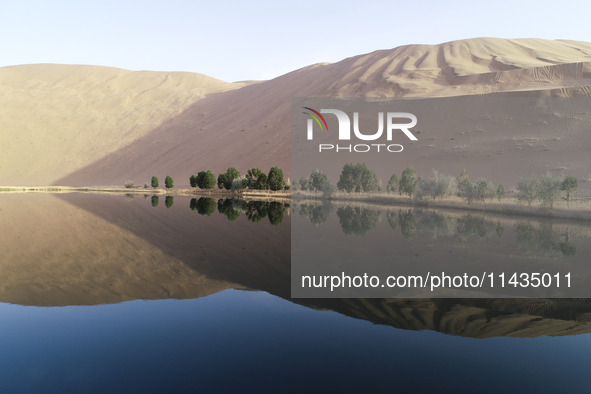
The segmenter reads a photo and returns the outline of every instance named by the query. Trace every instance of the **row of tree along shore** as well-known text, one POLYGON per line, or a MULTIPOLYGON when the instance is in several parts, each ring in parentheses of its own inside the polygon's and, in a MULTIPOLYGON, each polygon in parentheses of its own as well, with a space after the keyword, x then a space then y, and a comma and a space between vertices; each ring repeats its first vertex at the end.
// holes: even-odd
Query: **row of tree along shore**
MULTIPOLYGON (((505 196, 505 187, 501 184, 495 186, 489 179, 481 178, 471 181, 465 169, 459 176, 445 175, 433 170, 432 175, 427 178, 419 177, 414 167, 406 167, 400 176, 395 173, 391 176, 385 188, 385 192, 389 194, 394 193, 419 201, 440 199, 447 197, 459 197, 469 204, 495 199, 501 201, 505 196)), ((294 190, 314 192, 328 198, 334 197, 338 191, 352 195, 354 194, 384 192, 382 184, 375 172, 371 170, 363 163, 346 163, 343 168, 336 187, 331 184, 326 174, 318 170, 314 170, 309 177, 302 177, 294 186, 294 190)), ((578 189, 578 180, 572 176, 556 176, 549 173, 540 177, 533 176, 520 179, 513 192, 519 202, 525 202, 530 206, 536 200, 544 207, 552 208, 555 201, 561 198, 570 203, 571 195, 578 189)))
MULTIPOLYGON (((243 177, 237 167, 231 167, 217 176, 210 170, 204 170, 190 176, 189 183, 192 188, 196 188, 208 191, 217 188, 223 190, 237 192, 248 190, 269 191, 286 191, 290 189, 289 182, 285 181, 283 170, 274 165, 267 174, 258 168, 250 168, 243 177)), ((170 175, 166 175, 164 185, 166 189, 174 189, 174 180, 170 175)), ((152 176, 150 183, 151 188, 158 188, 160 185, 158 176, 152 176)), ((124 184, 126 188, 135 188, 133 181, 128 181, 124 184)), ((149 187, 147 183, 143 185, 146 190, 149 187)))
MULTIPOLYGON (((404 169, 400 175, 392 174, 385 188, 375 172, 371 170, 363 163, 346 163, 335 186, 329 180, 327 174, 315 169, 308 177, 301 177, 292 190, 303 191, 310 191, 328 198, 338 197, 338 191, 351 195, 355 194, 383 192, 390 194, 397 193, 410 199, 420 201, 442 199, 448 197, 458 197, 470 204, 496 199, 500 202, 505 196, 505 187, 501 184, 496 186, 487 178, 481 178, 471 181, 466 170, 457 176, 441 174, 434 169, 430 177, 418 176, 416 170, 410 166, 404 169)), ((283 170, 275 165, 266 173, 258 168, 251 168, 243 176, 236 167, 231 167, 216 176, 211 170, 204 170, 190 176, 189 182, 192 188, 208 191, 218 190, 241 194, 250 191, 280 192, 289 193, 291 187, 289 180, 285 180, 283 170)), ((539 201, 541 206, 552 208, 555 202, 561 198, 569 204, 572 194, 578 189, 578 180, 572 176, 559 176, 548 173, 541 176, 533 176, 520 179, 518 183, 511 191, 517 200, 531 206, 534 201, 539 201)), ((174 179, 166 175, 164 183, 166 189, 174 189, 174 179)), ((152 176, 150 184, 152 188, 159 188, 159 180, 157 176, 152 176)), ((129 181, 125 184, 125 188, 134 188, 133 182, 129 181)), ((145 183, 144 188, 150 187, 145 183)))

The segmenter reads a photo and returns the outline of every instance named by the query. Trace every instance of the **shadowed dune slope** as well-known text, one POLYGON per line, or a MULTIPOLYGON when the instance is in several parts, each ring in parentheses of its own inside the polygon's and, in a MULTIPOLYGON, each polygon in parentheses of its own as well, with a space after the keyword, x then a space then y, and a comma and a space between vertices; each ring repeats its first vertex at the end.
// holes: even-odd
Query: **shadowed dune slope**
MULTIPOLYGON (((256 165, 266 171, 273 165, 278 165, 290 172, 290 148, 289 139, 291 99, 295 97, 436 97, 511 92, 515 94, 567 96, 571 94, 588 97, 591 75, 591 43, 534 39, 513 40, 481 38, 451 42, 439 45, 411 45, 349 58, 337 63, 312 65, 268 81, 252 84, 236 90, 213 94, 195 103, 178 116, 164 123, 143 138, 54 183, 70 185, 101 184, 122 184, 128 178, 142 185, 152 175, 173 175, 178 186, 186 186, 190 175, 201 169, 209 168, 218 173, 233 165, 243 172, 256 165)), ((416 163, 418 156, 395 155, 392 160, 394 166, 401 167, 411 164, 427 172, 433 167, 442 171, 455 171, 459 160, 465 168, 490 169, 490 156, 484 155, 448 154, 457 143, 452 135, 438 135, 438 145, 421 138, 424 145, 420 157, 420 166, 416 163), (448 170, 445 163, 454 163, 448 170)), ((539 146, 522 146, 519 136, 496 134, 486 136, 486 141, 479 141, 488 151, 505 151, 503 162, 522 161, 530 155, 539 157, 539 146), (515 139, 520 149, 507 149, 515 139)), ((504 172, 492 180, 496 183, 514 184, 518 177, 545 173, 550 168, 578 169, 575 175, 584 180, 589 175, 582 170, 585 157, 577 154, 568 157, 568 162, 544 164, 538 168, 527 167, 524 173, 504 172)), ((560 137, 560 144, 582 146, 576 137, 560 137)), ((475 176, 487 176, 491 174, 475 172, 475 176)))

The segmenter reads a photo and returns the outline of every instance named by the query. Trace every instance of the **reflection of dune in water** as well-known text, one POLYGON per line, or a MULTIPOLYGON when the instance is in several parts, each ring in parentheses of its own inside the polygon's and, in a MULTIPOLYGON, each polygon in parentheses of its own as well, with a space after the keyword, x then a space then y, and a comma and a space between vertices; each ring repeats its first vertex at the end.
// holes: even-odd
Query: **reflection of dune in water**
MULTIPOLYGON (((205 296, 227 288, 247 288, 266 291, 287 299, 290 293, 289 236, 290 217, 286 215, 282 225, 272 226, 267 220, 255 223, 248 221, 242 205, 221 202, 220 209, 209 216, 191 210, 190 198, 176 198, 168 210, 163 203, 153 208, 150 198, 136 197, 127 202, 122 196, 70 194, 55 197, 38 195, 3 195, 0 201, 0 219, 11 231, 2 233, 0 240, 3 258, 0 264, 3 280, 0 289, 0 301, 29 305, 63 305, 112 303, 132 299, 190 298, 205 296), (224 209, 240 210, 240 217, 231 222, 225 215, 224 209)), ((591 331, 591 305, 585 301, 559 300, 466 299, 310 299, 293 301, 313 308, 330 309, 349 316, 399 328, 417 330, 435 330, 455 335, 479 337, 503 336, 571 335, 591 331)))

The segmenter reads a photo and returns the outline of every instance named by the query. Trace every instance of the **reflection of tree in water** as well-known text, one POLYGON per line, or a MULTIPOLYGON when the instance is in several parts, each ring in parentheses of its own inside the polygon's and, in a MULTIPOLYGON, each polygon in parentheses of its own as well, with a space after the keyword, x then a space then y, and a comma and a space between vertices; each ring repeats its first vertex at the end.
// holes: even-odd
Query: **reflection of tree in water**
POLYGON ((268 208, 268 215, 270 223, 274 225, 277 225, 283 222, 285 209, 285 204, 278 202, 270 202, 268 208))
POLYGON ((519 245, 524 249, 530 252, 535 252, 547 256, 552 256, 556 257, 561 255, 568 256, 572 256, 576 254, 576 247, 574 243, 570 238, 569 230, 564 233, 554 230, 552 223, 541 223, 538 227, 529 222, 519 222, 515 228, 519 245))
POLYGON ((353 234, 363 236, 368 231, 376 227, 380 211, 356 207, 355 208, 349 207, 338 208, 337 212, 343 232, 347 235, 353 234))
POLYGON ((423 210, 413 210, 416 214, 418 231, 431 231, 433 238, 446 237, 450 237, 455 235, 457 231, 457 220, 452 217, 441 214, 436 212, 423 210))
POLYGON ((152 207, 157 207, 159 203, 159 196, 153 195, 151 198, 151 203, 152 207))
POLYGON ((217 208, 219 213, 224 215, 231 221, 236 221, 240 216, 242 210, 243 210, 241 205, 239 201, 230 199, 219 199, 217 203, 217 208))
POLYGON ((194 198, 190 200, 190 209, 194 211, 196 210, 200 215, 212 216, 215 211, 217 205, 215 200, 211 198, 207 197, 202 197, 198 199, 194 198))
POLYGON ((326 221, 332 212, 333 208, 332 204, 325 202, 321 203, 323 204, 300 204, 298 214, 302 217, 308 218, 308 219, 313 225, 318 226, 326 221))
POLYGON ((214 199, 207 197, 202 197, 198 199, 194 198, 190 199, 190 209, 197 212, 202 215, 212 216, 216 209, 220 214, 224 215, 231 221, 236 221, 240 216, 243 211, 248 220, 254 222, 259 222, 265 218, 268 217, 271 224, 278 225, 283 222, 285 212, 289 205, 279 202, 253 201, 247 201, 236 199, 220 199, 216 202, 214 199))
POLYGON ((414 238, 419 233, 430 232, 434 238, 459 236, 461 241, 465 242, 470 238, 488 239, 494 232, 500 237, 504 230, 500 222, 495 223, 487 220, 481 217, 473 217, 470 213, 457 219, 440 213, 419 209, 406 209, 408 210, 389 211, 387 214, 387 219, 392 229, 396 230, 399 226, 401 232, 405 238, 410 239, 414 238))
POLYGON ((173 206, 174 202, 174 196, 166 196, 165 200, 165 204, 166 208, 171 208, 173 206))
POLYGON ((246 215, 249 221, 255 222, 259 222, 266 218, 268 213, 268 206, 267 208, 268 203, 263 201, 248 201, 246 208, 246 215))
POLYGON ((416 235, 417 223, 416 217, 414 211, 410 209, 403 211, 399 208, 398 212, 392 211, 387 212, 386 216, 389 224, 392 229, 396 230, 399 225, 401 232, 407 239, 412 239, 416 235))
POLYGON ((483 217, 478 217, 471 214, 467 214, 458 219, 457 220, 457 233, 462 243, 467 242, 469 238, 474 238, 482 240, 490 239, 494 233, 499 236, 501 236, 504 230, 500 224, 500 222, 496 223, 492 221, 487 220, 483 217))
POLYGON ((401 232, 406 239, 411 239, 415 237, 417 232, 417 224, 416 217, 412 209, 408 209, 405 211, 399 210, 398 217, 398 223, 400 226, 401 232))

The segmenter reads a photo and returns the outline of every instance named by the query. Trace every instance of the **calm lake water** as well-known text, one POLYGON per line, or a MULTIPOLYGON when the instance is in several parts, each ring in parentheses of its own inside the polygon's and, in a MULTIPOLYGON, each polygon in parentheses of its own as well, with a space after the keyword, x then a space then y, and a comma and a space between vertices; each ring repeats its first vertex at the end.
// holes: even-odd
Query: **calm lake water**
MULTIPOLYGON (((364 214, 363 221, 347 215, 347 207, 308 206, 166 197, 75 194, 0 194, 0 220, 4 225, 0 237, 0 392, 142 392, 528 392, 588 392, 591 382, 588 367, 591 361, 591 304, 584 299, 291 299, 290 228, 292 220, 307 220, 314 227, 331 224, 345 236, 359 236, 385 224, 408 242, 437 232, 447 243, 498 242, 500 222, 503 238, 515 233, 515 225, 499 217, 480 217, 478 224, 465 224, 464 213, 448 215, 444 212, 411 211, 415 218, 414 236, 409 237, 409 219, 398 217, 398 210, 364 214)), ((563 224, 521 220, 521 243, 515 240, 515 247, 538 251, 540 256, 579 258, 589 245, 585 225, 569 225, 569 240, 564 239, 563 224), (552 247, 539 242, 544 236, 556 240, 552 247)))

